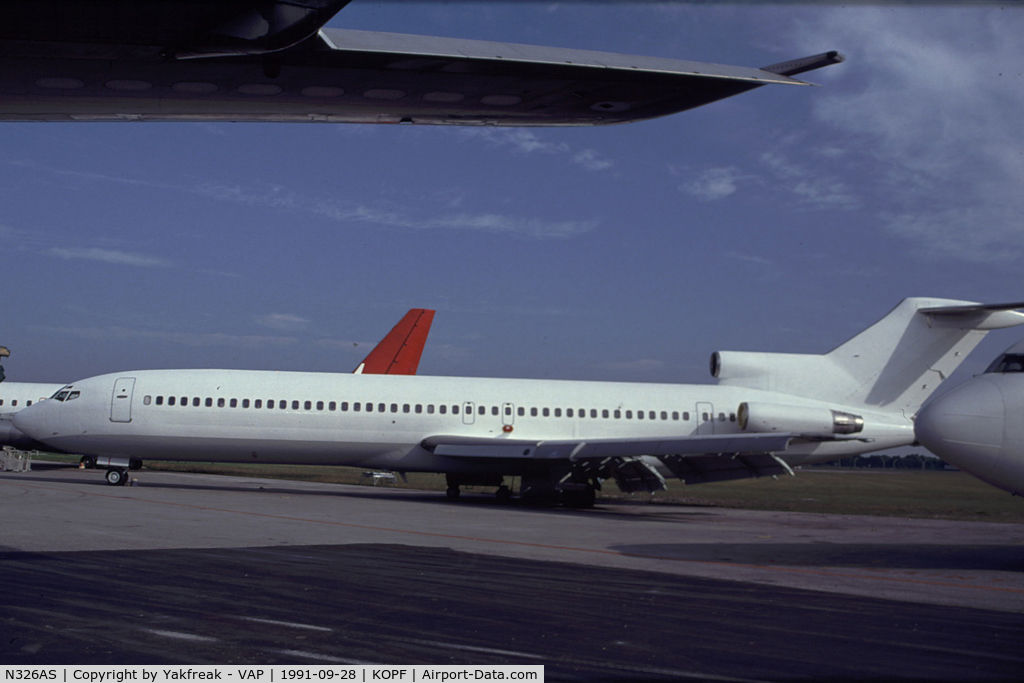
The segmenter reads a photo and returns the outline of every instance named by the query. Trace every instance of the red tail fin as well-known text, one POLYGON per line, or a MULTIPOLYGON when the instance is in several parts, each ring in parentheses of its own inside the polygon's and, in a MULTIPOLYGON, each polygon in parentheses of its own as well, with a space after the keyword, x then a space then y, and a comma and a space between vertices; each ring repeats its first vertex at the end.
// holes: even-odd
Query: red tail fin
POLYGON ((427 309, 411 309, 359 365, 353 373, 358 374, 392 374, 415 375, 418 367, 435 311, 427 309))

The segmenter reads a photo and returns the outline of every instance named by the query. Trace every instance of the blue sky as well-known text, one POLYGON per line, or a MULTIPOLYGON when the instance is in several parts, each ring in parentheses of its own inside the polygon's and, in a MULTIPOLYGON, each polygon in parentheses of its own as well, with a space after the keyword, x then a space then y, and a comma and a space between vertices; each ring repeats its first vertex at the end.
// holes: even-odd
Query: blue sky
MULTIPOLYGON (((404 3, 355 1, 331 22, 331 26, 559 46, 753 66, 837 48, 849 61, 806 76, 823 88, 772 86, 672 117, 622 126, 574 129, 481 129, 303 124, 0 124, 0 235, 4 256, 0 341, 14 353, 6 364, 8 380, 64 382, 95 374, 142 368, 193 367, 349 371, 410 306, 438 309, 421 374, 688 382, 708 382, 707 358, 715 349, 825 352, 881 317, 905 296, 935 296, 996 302, 1024 300, 1021 263, 1024 252, 1024 10, 991 5, 964 7, 534 3, 404 3)), ((976 373, 1024 331, 992 333, 964 369, 976 373)))

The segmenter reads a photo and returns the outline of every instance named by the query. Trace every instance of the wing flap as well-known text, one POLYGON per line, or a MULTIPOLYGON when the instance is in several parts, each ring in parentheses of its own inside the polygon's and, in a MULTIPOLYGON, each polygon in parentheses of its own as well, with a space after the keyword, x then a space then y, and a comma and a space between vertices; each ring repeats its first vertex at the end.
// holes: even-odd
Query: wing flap
POLYGON ((681 456, 668 456, 661 458, 662 463, 671 470, 674 475, 689 485, 764 476, 794 475, 792 469, 782 460, 771 453, 755 453, 753 454, 714 454, 685 457, 681 456))
POLYGON ((422 445, 436 454, 453 457, 563 460, 574 461, 620 457, 656 456, 662 459, 666 456, 683 457, 723 453, 744 455, 784 451, 794 434, 744 434, 723 436, 692 436, 672 438, 635 438, 576 440, 515 440, 500 438, 449 436, 436 436, 425 439, 422 445))

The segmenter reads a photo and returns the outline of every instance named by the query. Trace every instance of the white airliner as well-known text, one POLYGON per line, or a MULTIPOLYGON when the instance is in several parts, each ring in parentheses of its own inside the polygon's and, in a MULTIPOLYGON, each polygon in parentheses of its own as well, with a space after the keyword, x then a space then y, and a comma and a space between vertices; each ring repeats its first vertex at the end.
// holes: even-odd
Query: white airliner
MULTIPOLYGON (((357 366, 354 372, 361 374, 416 374, 435 311, 427 309, 410 309, 392 329, 357 366)), ((5 382, 0 374, 0 446, 8 446, 22 450, 48 450, 45 445, 34 440, 18 430, 13 424, 13 417, 18 411, 50 396, 66 385, 60 384, 45 384, 14 382, 5 382)), ((84 465, 91 466, 96 462, 94 457, 87 455, 82 457, 84 465)), ((10 351, 6 347, 0 346, 0 358, 10 356, 10 351)))
POLYGON ((614 478, 622 491, 660 490, 669 476, 693 483, 788 473, 795 466, 914 443, 913 417, 923 402, 990 330, 1024 324, 1023 304, 987 305, 943 299, 909 298, 864 332, 825 355, 734 352, 716 352, 711 366, 718 385, 691 385, 218 370, 157 370, 114 373, 78 381, 14 416, 17 429, 53 448, 103 458, 110 483, 123 483, 127 458, 334 465, 447 473, 449 496, 457 497, 462 485, 496 485, 500 496, 509 495, 504 476, 521 477, 520 494, 589 507, 601 479, 614 478))
POLYGON ((918 417, 915 430, 920 443, 944 460, 997 487, 1017 495, 1024 495, 1024 340, 1011 347, 993 362, 984 373, 969 380, 925 406, 918 417))

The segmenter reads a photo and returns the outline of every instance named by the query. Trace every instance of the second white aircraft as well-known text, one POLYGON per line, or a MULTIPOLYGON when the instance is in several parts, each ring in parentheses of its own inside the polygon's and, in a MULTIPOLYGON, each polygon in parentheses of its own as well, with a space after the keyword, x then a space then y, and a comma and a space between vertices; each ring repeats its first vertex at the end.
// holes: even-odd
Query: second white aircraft
POLYGON ((944 299, 906 298, 881 320, 826 355, 720 352, 712 356, 712 373, 718 385, 691 385, 216 370, 155 370, 114 373, 81 380, 15 415, 15 428, 54 449, 90 455, 109 467, 108 482, 122 483, 128 458, 331 465, 446 473, 450 496, 457 497, 462 485, 498 486, 499 495, 509 495, 504 477, 521 477, 521 495, 589 507, 601 480, 614 479, 623 491, 664 489, 666 476, 692 483, 792 473, 792 467, 914 443, 914 415, 940 382, 951 374, 989 330, 1023 324, 1022 304, 985 305, 944 299))

